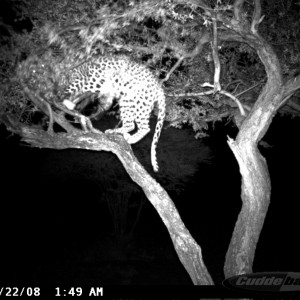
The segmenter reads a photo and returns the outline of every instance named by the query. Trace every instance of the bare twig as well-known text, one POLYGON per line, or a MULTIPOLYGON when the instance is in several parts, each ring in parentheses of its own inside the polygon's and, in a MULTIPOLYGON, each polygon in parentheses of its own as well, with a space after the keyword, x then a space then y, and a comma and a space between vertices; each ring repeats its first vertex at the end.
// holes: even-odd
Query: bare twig
POLYGON ((161 84, 169 79, 170 75, 176 70, 184 59, 185 57, 183 57, 183 56, 178 59, 178 60, 168 73, 165 78, 160 81, 161 84))
POLYGON ((260 23, 261 23, 264 17, 265 16, 261 17, 261 5, 260 0, 254 0, 255 7, 254 10, 252 20, 251 27, 251 31, 253 34, 257 34, 257 28, 259 24, 260 23))
POLYGON ((258 82, 258 83, 253 86, 252 86, 245 90, 241 92, 234 96, 238 97, 247 92, 251 90, 261 84, 263 82, 258 82))
POLYGON ((227 84, 224 89, 227 90, 228 90, 229 86, 231 86, 233 84, 238 83, 238 85, 241 84, 246 85, 241 79, 237 79, 237 80, 232 81, 227 84))
POLYGON ((212 50, 212 54, 214 62, 215 69, 214 76, 214 91, 215 93, 221 90, 220 80, 220 76, 221 66, 218 54, 218 49, 217 30, 217 23, 215 18, 212 19, 213 23, 213 37, 212 50))
MULTIPOLYGON (((235 96, 228 92, 223 90, 220 90, 219 93, 224 95, 230 98, 235 102, 236 102, 237 105, 239 109, 242 116, 245 116, 246 115, 242 104, 240 102, 235 96)), ((205 83, 201 86, 204 87, 213 87, 215 86, 208 83, 205 83)), ((214 93, 214 90, 212 90, 208 92, 213 93, 214 93)))
POLYGON ((287 104, 287 105, 298 112, 299 114, 300 112, 300 105, 297 104, 291 101, 287 104))

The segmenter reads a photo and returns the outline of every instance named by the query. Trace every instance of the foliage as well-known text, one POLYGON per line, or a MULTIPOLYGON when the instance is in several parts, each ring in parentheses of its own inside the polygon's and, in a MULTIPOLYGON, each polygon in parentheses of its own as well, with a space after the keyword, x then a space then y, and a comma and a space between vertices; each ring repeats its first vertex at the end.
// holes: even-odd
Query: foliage
MULTIPOLYGON (((59 99, 68 79, 68 70, 93 56, 105 53, 125 53, 137 60, 147 60, 149 65, 153 69, 159 68, 159 74, 167 74, 178 58, 179 54, 189 50, 195 45, 199 34, 189 28, 188 21, 194 18, 193 14, 191 9, 170 2, 150 1, 130 2, 110 1, 101 2, 93 1, 84 2, 80 1, 65 2, 47 1, 27 1, 28 10, 24 10, 23 17, 28 16, 34 24, 36 39, 43 43, 48 40, 50 47, 45 51, 45 46, 37 47, 39 51, 34 50, 26 61, 21 64, 18 74, 20 80, 34 84, 34 90, 40 90, 40 94, 52 101, 53 97, 59 99), (49 10, 44 9, 49 6, 49 10)), ((211 112, 206 106, 201 107, 192 99, 194 112, 180 104, 171 103, 172 111, 168 118, 176 128, 186 124, 192 125, 198 137, 206 135, 202 132, 207 128, 206 121, 198 122, 203 115, 207 115, 211 112)), ((188 88, 184 79, 189 78, 188 74, 183 78, 178 72, 170 79, 169 86, 170 90, 175 86, 180 89, 184 84, 188 88)), ((200 77, 195 80, 189 79, 191 89, 195 90, 196 81, 200 83, 200 77)), ((181 68, 192 72, 187 63, 181 68)))
POLYGON ((263 2, 266 16, 264 20, 264 26, 262 28, 262 33, 274 48, 282 64, 282 70, 284 75, 289 76, 293 76, 299 71, 300 65, 300 4, 292 0, 282 1, 277 0, 273 1, 271 6, 269 1, 263 2))
MULTIPOLYGON (((0 49, 1 85, 1 97, 0 108, 2 112, 14 114, 22 122, 31 122, 37 110, 24 95, 20 86, 16 80, 22 81, 31 89, 50 102, 60 100, 72 69, 93 56, 105 53, 122 53, 146 64, 162 79, 169 75, 169 79, 164 84, 168 100, 167 119, 174 128, 183 128, 187 125, 192 127, 197 138, 205 137, 208 123, 221 120, 225 117, 236 115, 236 109, 232 109, 224 95, 197 95, 204 90, 201 86, 204 82, 212 82, 214 69, 209 47, 205 46, 199 54, 193 52, 206 29, 211 23, 207 16, 190 2, 153 0, 147 1, 94 0, 56 1, 27 0, 15 1, 13 6, 16 20, 31 20, 32 26, 30 31, 17 32, 12 25, 3 24, 8 34, 2 36, 0 49), (169 72, 180 59, 187 56, 170 75, 169 72)), ((251 107, 259 94, 265 81, 265 71, 255 51, 245 44, 225 41, 221 43, 219 53, 221 64, 221 82, 224 89, 236 95, 242 94, 238 97, 242 103, 251 107), (243 94, 249 87, 251 90, 243 94)), ((266 15, 260 27, 261 34, 267 38, 275 47, 282 62, 283 73, 289 77, 297 74, 299 67, 299 9, 293 1, 277 1, 263 1, 263 8, 266 15), (286 23, 287 18, 292 21, 286 23)), ((230 15, 232 1, 208 1, 212 8, 230 15)), ((248 1, 244 7, 244 15, 249 19, 254 8, 248 1)), ((222 28, 218 28, 221 36, 222 28)))
MULTIPOLYGON (((4 25, 8 33, 2 37, 0 52, 1 81, 2 85, 0 111, 14 113, 20 121, 28 120, 37 111, 23 94, 21 89, 14 79, 22 80, 32 89, 51 102, 61 99, 62 92, 68 82, 69 71, 91 57, 105 53, 124 54, 147 65, 162 79, 169 75, 169 80, 164 83, 167 97, 169 96, 167 119, 172 127, 181 128, 187 124, 194 129, 197 138, 205 136, 208 122, 214 122, 236 114, 223 95, 217 97, 198 95, 204 89, 200 86, 205 82, 212 82, 214 70, 213 62, 210 55, 210 48, 206 46, 198 53, 193 52, 206 29, 211 23, 207 16, 191 2, 150 0, 150 1, 117 0, 95 1, 97 0, 81 1, 26 0, 14 2, 15 18, 19 20, 30 20, 33 26, 30 32, 16 32, 11 25, 4 25), (186 57, 170 75, 169 71, 182 57, 186 57)), ((251 107, 259 94, 265 81, 265 71, 255 51, 245 44, 225 41, 220 44, 219 54, 222 67, 221 72, 221 82, 224 89, 239 96, 241 102, 251 107), (251 90, 243 94, 249 87, 251 90)), ((299 10, 293 1, 276 1, 271 5, 269 0, 262 3, 266 16, 260 27, 261 34, 275 46, 282 63, 283 74, 290 76, 297 74, 299 67, 299 10), (286 23, 287 18, 292 21, 286 23)), ((230 16, 232 1, 208 1, 210 6, 230 16)), ((250 19, 254 7, 248 1, 243 8, 246 19, 250 19)), ((222 36, 222 27, 218 31, 222 36)))
MULTIPOLYGON (((99 1, 92 0, 88 1, 77 0, 73 1, 34 0, 14 1, 15 19, 20 20, 30 20, 33 27, 30 32, 16 33, 12 26, 4 25, 9 34, 3 37, 1 43, 1 72, 6 75, 2 80, 5 84, 5 92, 2 96, 1 109, 5 111, 18 111, 19 115, 28 110, 34 110, 15 85, 7 83, 7 78, 13 77, 17 64, 28 57, 28 64, 34 56, 35 66, 38 60, 43 69, 39 78, 43 79, 37 86, 44 88, 43 95, 59 96, 65 82, 61 77, 68 75, 66 71, 92 56, 107 53, 123 53, 147 64, 162 78, 166 76, 179 57, 186 55, 195 49, 209 19, 190 2, 184 4, 180 1, 117 1, 113 0, 99 1), (44 85, 46 78, 56 85, 54 90, 50 88, 54 84, 44 85)), ((284 74, 291 76, 299 70, 299 41, 299 25, 299 11, 291 0, 285 2, 277 0, 272 5, 266 0, 263 8, 267 16, 261 26, 261 32, 275 46, 282 61, 284 74), (289 26, 288 18, 292 20, 293 27, 289 26), (283 30, 277 30, 278 25, 283 30)), ((254 51, 242 44, 225 42, 219 52, 222 65, 222 72, 221 76, 223 87, 230 87, 229 91, 240 93, 248 87, 261 83, 257 87, 241 97, 242 102, 253 103, 259 92, 265 77, 264 69, 254 51)), ((193 97, 182 97, 177 101, 170 104, 169 120, 175 128, 187 124, 192 126, 199 137, 203 136, 208 121, 216 121, 224 117, 224 110, 228 110, 227 116, 232 113, 231 108, 223 103, 224 95, 218 100, 220 104, 216 106, 206 105, 207 97, 195 96, 193 97)), ((213 63, 209 57, 209 48, 205 47, 200 54, 184 60, 165 85, 168 94, 174 94, 178 91, 187 93, 201 91, 200 84, 212 80, 213 71, 213 63)), ((209 4, 220 11, 229 12, 232 1, 210 1, 209 4)), ((250 16, 253 8, 248 2, 244 9, 246 14, 250 16)))

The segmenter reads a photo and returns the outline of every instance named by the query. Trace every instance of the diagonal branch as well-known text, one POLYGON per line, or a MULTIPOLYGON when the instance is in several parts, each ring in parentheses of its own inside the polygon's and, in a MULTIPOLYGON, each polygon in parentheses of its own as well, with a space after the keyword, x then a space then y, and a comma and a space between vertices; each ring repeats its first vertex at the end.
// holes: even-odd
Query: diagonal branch
POLYGON ((176 70, 185 58, 184 56, 181 56, 171 69, 168 73, 165 78, 160 81, 161 84, 169 79, 170 75, 176 70))

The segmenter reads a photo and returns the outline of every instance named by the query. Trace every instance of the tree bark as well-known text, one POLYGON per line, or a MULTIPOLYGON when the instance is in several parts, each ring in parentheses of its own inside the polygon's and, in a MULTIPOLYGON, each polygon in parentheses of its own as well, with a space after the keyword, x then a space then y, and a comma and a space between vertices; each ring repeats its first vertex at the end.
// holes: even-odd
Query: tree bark
MULTIPOLYGON (((280 106, 284 96, 284 87, 283 85, 280 64, 276 55, 272 48, 258 35, 256 25, 258 23, 252 22, 251 29, 240 28, 234 23, 235 29, 252 48, 256 49, 257 53, 265 67, 267 75, 267 82, 254 106, 242 125, 235 141, 229 139, 228 143, 238 161, 242 178, 241 196, 243 204, 241 211, 238 217, 226 257, 224 269, 226 279, 231 276, 252 272, 252 268, 256 247, 264 222, 270 201, 271 191, 270 177, 265 159, 260 153, 257 147, 258 143, 267 131, 276 112, 280 106)), ((257 7, 255 16, 255 20, 260 20, 258 13, 260 11, 257 7)), ((259 5, 259 0, 254 3, 259 5)), ((241 9, 237 5, 235 9, 241 9)), ((236 1, 240 3, 244 1, 236 1)))

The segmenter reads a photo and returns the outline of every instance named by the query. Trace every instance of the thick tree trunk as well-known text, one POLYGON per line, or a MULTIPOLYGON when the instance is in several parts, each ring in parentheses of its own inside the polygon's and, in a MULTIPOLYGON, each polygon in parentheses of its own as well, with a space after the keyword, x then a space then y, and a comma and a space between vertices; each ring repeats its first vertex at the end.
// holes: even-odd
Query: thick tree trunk
POLYGON ((236 141, 229 139, 229 144, 239 164, 242 181, 242 189, 241 196, 243 203, 233 234, 231 242, 226 256, 226 260, 224 268, 225 277, 246 273, 251 273, 256 247, 268 208, 270 202, 271 188, 270 178, 266 162, 258 150, 257 145, 271 124, 272 119, 280 105, 284 96, 284 90, 282 82, 280 65, 276 55, 269 45, 262 40, 259 36, 256 36, 255 47, 261 59, 265 66, 268 78, 267 83, 249 115, 245 120, 241 127, 238 135, 236 141))
POLYGON ((229 144, 239 163, 242 180, 242 191, 241 195, 243 203, 242 209, 240 213, 233 233, 231 242, 227 252, 224 272, 226 278, 234 275, 252 272, 252 266, 254 258, 256 246, 261 232, 270 201, 271 188, 270 179, 267 166, 265 160, 260 154, 250 138, 248 141, 237 143, 229 139, 229 144))

